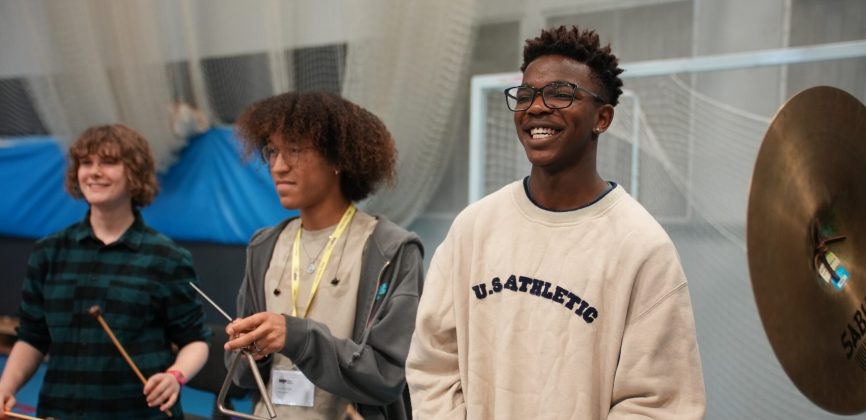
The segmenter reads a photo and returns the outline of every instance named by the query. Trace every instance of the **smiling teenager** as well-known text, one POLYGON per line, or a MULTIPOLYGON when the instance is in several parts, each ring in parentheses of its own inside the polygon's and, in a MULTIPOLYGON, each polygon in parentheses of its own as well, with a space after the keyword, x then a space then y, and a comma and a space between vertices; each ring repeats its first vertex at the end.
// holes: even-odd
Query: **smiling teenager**
POLYGON ((87 202, 89 210, 84 220, 37 242, 29 260, 19 315, 18 339, 11 352, 0 382, 0 398, 3 410, 11 410, 15 403, 14 395, 33 374, 46 355, 50 356, 39 397, 38 416, 67 419, 167 418, 163 411, 171 411, 175 419, 184 416, 178 402, 181 386, 201 369, 207 358, 208 348, 201 304, 187 283, 197 281, 190 253, 145 224, 138 209, 149 204, 158 192, 153 157, 145 139, 131 128, 117 124, 89 128, 71 145, 65 184, 70 194, 87 202), (97 322, 87 313, 92 305, 100 305, 103 317, 146 379, 144 387, 97 322), (172 350, 172 344, 180 348, 176 355, 172 350))
MULTIPOLYGON (((369 214, 356 208, 354 203, 368 197, 379 185, 394 179, 396 154, 394 141, 383 123, 372 113, 338 96, 322 92, 292 93, 268 98, 247 108, 236 124, 249 154, 259 152, 268 165, 279 201, 288 209, 298 209, 301 215, 255 233, 247 248, 246 273, 238 295, 237 307, 240 318, 226 327, 231 340, 224 345, 227 350, 250 349, 258 361, 279 418, 340 419, 349 411, 356 411, 366 419, 404 419, 410 416, 404 368, 424 274, 420 238, 382 217, 369 214)), ((255 389, 254 378, 247 368, 234 377, 237 385, 255 389)), ((255 405, 256 414, 266 414, 263 402, 255 405)))
POLYGON ((596 164, 598 136, 610 127, 621 90, 618 61, 608 46, 601 46, 597 33, 559 26, 525 42, 522 85, 505 90, 506 106, 513 112, 517 136, 532 167, 529 175, 474 203, 460 213, 430 263, 407 364, 407 376, 415 419, 619 419, 623 418, 700 419, 705 413, 704 387, 687 282, 672 241, 652 216, 617 183, 600 178, 596 164))

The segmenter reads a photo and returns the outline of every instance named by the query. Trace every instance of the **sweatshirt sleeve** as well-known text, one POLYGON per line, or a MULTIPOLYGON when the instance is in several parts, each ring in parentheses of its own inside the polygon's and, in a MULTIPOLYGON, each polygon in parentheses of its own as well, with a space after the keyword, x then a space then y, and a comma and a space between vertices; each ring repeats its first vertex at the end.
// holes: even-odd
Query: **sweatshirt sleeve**
POLYGON ((621 349, 620 358, 615 375, 609 420, 632 418, 681 419, 703 419, 706 408, 705 393, 692 309, 685 277, 671 244, 672 255, 662 261, 650 262, 641 271, 639 281, 649 284, 666 284, 661 279, 674 280, 673 287, 656 298, 649 300, 650 304, 630 317, 625 329, 621 349))
POLYGON ((405 365, 423 281, 423 264, 420 247, 412 242, 403 245, 395 260, 393 271, 384 275, 392 280, 394 285, 390 294, 369 322, 366 340, 358 343, 352 340, 334 337, 326 325, 313 320, 286 316, 286 344, 282 353, 294 361, 307 378, 324 390, 356 402, 369 405, 386 405, 398 399, 405 388, 405 365))
POLYGON ((459 370, 458 347, 454 309, 453 280, 447 270, 443 269, 444 247, 440 247, 434 256, 425 283, 425 292, 420 301, 415 330, 407 361, 407 382, 410 390, 413 413, 413 418, 422 420, 431 419, 466 419, 466 410, 459 370))

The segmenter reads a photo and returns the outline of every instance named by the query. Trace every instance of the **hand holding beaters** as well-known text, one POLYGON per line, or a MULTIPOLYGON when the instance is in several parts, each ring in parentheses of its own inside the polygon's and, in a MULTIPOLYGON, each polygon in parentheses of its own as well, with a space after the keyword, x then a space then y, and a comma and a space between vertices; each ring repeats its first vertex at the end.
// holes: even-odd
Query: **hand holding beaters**
MULTIPOLYGON (((147 385, 147 380, 115 336, 107 323, 103 318, 101 308, 97 305, 93 305, 88 311, 90 315, 96 318, 115 346, 127 363, 132 369, 143 385, 147 385)), ((164 412, 168 417, 172 417, 172 414, 170 410, 165 410, 164 412)))
MULTIPOLYGON (((233 356, 226 376, 217 398, 217 407, 220 412, 227 415, 252 420, 266 420, 262 417, 242 413, 228 409, 224 404, 235 370, 238 366, 237 362, 241 356, 246 358, 250 369, 259 390, 261 398, 268 412, 269 419, 273 419, 277 416, 276 411, 271 401, 255 360, 253 353, 260 354, 262 349, 253 340, 252 349, 248 347, 240 350, 238 355, 233 356)), ((208 296, 192 282, 189 282, 190 286, 215 308, 231 323, 234 320, 208 296)))

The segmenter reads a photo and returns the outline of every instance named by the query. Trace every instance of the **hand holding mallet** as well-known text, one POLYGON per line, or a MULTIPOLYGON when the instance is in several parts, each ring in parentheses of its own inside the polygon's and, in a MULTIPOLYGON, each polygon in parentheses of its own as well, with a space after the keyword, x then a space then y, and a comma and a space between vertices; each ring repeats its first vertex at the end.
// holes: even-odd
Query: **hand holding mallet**
MULTIPOLYGON (((132 369, 143 384, 146 385, 147 380, 135 364, 113 333, 111 329, 103 318, 101 308, 97 305, 93 305, 88 311, 90 315, 96 318, 115 346, 127 363, 132 369)), ((167 410, 163 412, 169 417, 173 417, 171 411, 167 410)))

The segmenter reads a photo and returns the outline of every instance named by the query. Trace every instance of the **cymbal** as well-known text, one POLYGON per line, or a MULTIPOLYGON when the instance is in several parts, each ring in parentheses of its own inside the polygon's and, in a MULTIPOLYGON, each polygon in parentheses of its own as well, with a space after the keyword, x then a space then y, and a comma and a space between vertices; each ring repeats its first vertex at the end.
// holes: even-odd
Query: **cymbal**
POLYGON ((836 88, 823 86, 808 89, 792 97, 776 114, 759 149, 750 188, 747 218, 747 251, 751 281, 762 323, 775 354, 789 378, 804 395, 821 408, 837 414, 856 414, 866 410, 866 107, 850 94, 836 88))

